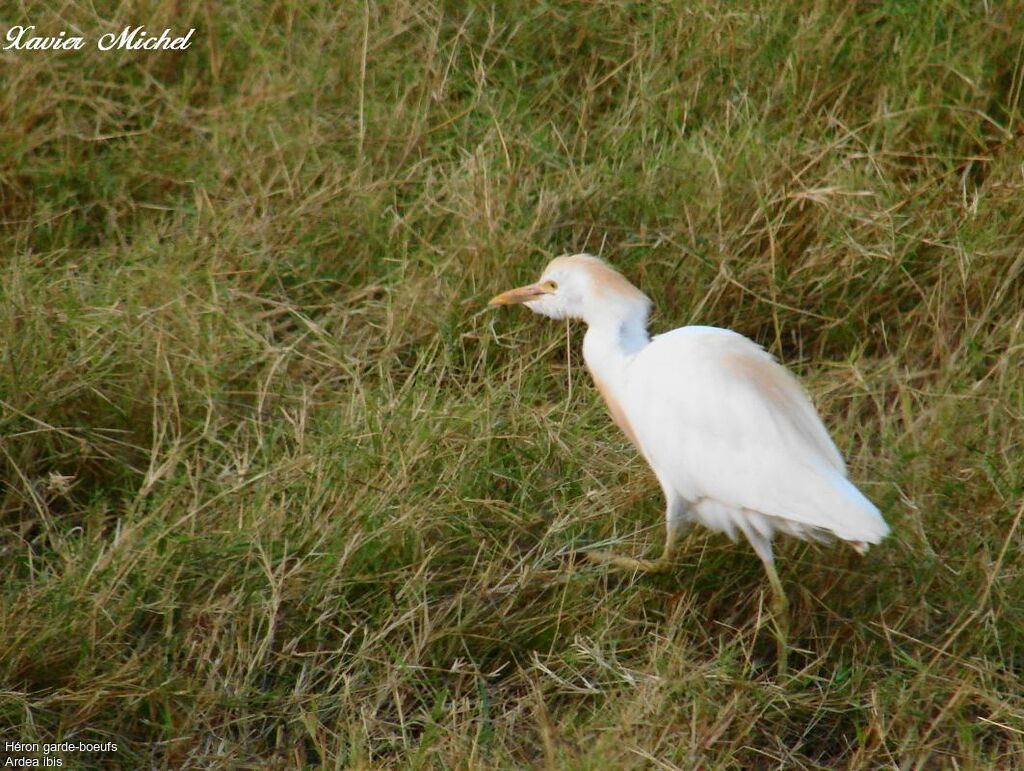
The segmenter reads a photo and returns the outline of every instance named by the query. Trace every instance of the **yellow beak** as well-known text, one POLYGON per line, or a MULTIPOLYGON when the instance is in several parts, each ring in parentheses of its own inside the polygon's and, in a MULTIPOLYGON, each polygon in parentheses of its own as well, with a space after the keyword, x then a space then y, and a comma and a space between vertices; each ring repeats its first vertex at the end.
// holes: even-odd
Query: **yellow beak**
POLYGON ((512 289, 497 295, 489 300, 488 305, 495 306, 503 305, 522 304, 539 298, 551 291, 539 284, 532 284, 512 289))

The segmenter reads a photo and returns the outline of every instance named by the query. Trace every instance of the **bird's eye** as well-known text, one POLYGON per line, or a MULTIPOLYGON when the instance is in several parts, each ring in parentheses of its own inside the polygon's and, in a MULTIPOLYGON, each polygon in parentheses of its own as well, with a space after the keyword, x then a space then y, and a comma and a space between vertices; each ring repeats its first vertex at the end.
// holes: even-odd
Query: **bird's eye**
POLYGON ((548 280, 542 283, 542 287, 549 291, 553 291, 557 290, 558 286, 557 282, 552 280, 548 280))

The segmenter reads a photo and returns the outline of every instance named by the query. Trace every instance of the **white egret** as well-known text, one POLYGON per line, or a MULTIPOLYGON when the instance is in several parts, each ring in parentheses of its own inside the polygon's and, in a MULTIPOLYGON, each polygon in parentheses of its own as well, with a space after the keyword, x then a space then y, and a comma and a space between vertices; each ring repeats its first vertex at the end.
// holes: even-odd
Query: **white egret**
POLYGON ((650 338, 646 327, 652 301, 618 272, 595 256, 581 254, 553 259, 537 282, 492 297, 490 305, 524 304, 532 311, 555 319, 576 318, 588 324, 583 343, 583 359, 613 418, 654 471, 666 498, 666 541, 660 559, 636 559, 589 551, 591 560, 631 570, 658 571, 671 566, 675 546, 684 527, 694 520, 735 540, 738 531, 744 535, 762 561, 772 589, 780 672, 785 672, 788 629, 788 602, 774 565, 772 541, 777 531, 806 540, 843 540, 862 553, 890 532, 878 509, 848 480, 845 464, 805 391, 793 376, 758 344, 735 332, 709 326, 687 326, 650 338))

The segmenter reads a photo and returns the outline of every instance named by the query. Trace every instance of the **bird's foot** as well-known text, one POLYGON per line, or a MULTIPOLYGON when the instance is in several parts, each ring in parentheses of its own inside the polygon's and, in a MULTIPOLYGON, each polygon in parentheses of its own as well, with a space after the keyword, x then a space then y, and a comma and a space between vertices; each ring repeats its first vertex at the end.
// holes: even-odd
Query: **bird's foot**
POLYGON ((777 674, 780 678, 787 675, 788 663, 790 620, 788 599, 782 594, 776 594, 772 603, 772 615, 777 647, 777 674))
POLYGON ((651 560, 627 557, 601 550, 585 551, 586 558, 593 563, 633 572, 657 573, 669 571, 673 564, 672 560, 664 557, 655 560, 651 560))

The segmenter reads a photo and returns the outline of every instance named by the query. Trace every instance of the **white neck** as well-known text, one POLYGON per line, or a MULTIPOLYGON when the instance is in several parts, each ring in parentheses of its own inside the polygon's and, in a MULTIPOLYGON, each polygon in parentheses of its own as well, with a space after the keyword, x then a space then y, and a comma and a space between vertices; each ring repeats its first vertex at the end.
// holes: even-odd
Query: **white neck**
POLYGON ((625 320, 611 319, 589 325, 583 341, 583 352, 584 360, 593 377, 606 383, 612 390, 617 391, 630 361, 650 340, 644 319, 634 319, 625 320))

